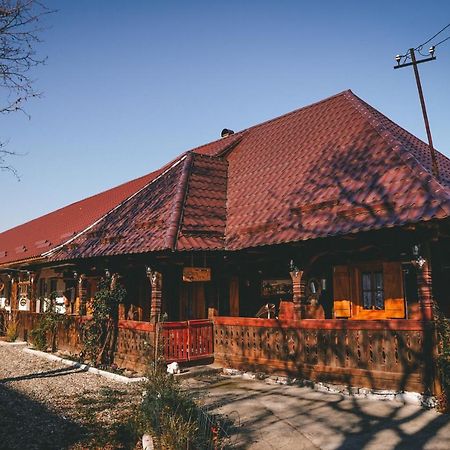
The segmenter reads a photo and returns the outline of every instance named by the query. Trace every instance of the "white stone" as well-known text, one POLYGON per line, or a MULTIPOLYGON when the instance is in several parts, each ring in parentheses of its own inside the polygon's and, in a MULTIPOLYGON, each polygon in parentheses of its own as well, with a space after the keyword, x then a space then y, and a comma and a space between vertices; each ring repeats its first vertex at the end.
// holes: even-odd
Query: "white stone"
POLYGON ((256 375, 253 373, 249 372, 245 372, 244 374, 243 372, 242 378, 250 380, 254 380, 256 379, 256 375))
POLYGON ((142 444, 143 450, 154 450, 154 445, 153 440, 151 436, 147 434, 144 434, 142 437, 142 444))
POLYGON ((167 365, 167 373, 174 375, 175 374, 179 374, 180 372, 180 368, 178 363, 177 362, 173 362, 167 365))
POLYGON ((289 384, 289 379, 286 377, 278 377, 277 379, 277 383, 282 385, 286 385, 289 384))
POLYGON ((242 375, 242 372, 237 369, 228 368, 224 368, 223 371, 224 374, 231 376, 237 376, 242 375))
POLYGON ((399 401, 406 404, 410 404, 421 405, 422 401, 422 395, 418 393, 410 392, 402 392, 396 394, 395 398, 399 401))

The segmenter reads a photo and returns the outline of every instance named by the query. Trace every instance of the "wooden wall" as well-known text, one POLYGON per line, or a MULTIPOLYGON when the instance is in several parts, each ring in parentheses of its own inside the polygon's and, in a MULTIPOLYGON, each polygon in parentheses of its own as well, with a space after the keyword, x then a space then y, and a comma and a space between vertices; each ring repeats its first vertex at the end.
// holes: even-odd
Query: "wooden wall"
POLYGON ((408 320, 372 321, 319 320, 282 321, 274 319, 258 319, 227 317, 214 317, 214 338, 215 362, 224 366, 246 370, 287 374, 299 378, 377 389, 390 389, 398 391, 432 392, 436 390, 432 355, 435 348, 434 330, 432 324, 408 320))
MULTIPOLYGON (((354 320, 296 320, 259 319, 232 317, 214 317, 213 345, 215 363, 228 367, 261 372, 286 374, 298 378, 377 389, 391 389, 397 391, 411 391, 425 393, 439 393, 439 386, 436 380, 433 358, 437 348, 433 323, 413 320, 380 320, 376 321, 354 320)), ((120 321, 115 363, 120 367, 143 372, 152 353, 155 333, 154 325, 147 322, 120 321)), ((57 345, 59 349, 75 354, 81 350, 79 335, 81 317, 71 316, 58 329, 57 345)), ((27 339, 31 330, 36 326, 41 314, 26 312, 19 312, 19 334, 21 339, 27 339)))
MULTIPOLYGON (((119 321, 118 336, 114 361, 120 368, 124 368, 141 373, 145 372, 149 359, 153 355, 154 335, 154 329, 153 325, 147 322, 119 321)), ((57 349, 74 355, 78 355, 82 349, 82 345, 79 333, 80 333, 82 318, 73 316, 64 316, 65 320, 59 324, 57 336, 57 349)), ((19 339, 26 340, 30 340, 30 331, 37 326, 42 315, 37 313, 27 312, 18 312, 19 326, 19 339)))

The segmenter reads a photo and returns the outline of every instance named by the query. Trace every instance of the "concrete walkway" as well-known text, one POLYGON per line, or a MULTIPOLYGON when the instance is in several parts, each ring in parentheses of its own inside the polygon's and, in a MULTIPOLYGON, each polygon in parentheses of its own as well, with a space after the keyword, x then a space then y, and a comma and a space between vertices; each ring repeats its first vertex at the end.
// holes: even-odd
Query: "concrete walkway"
POLYGON ((217 377, 214 379, 192 380, 189 385, 203 396, 205 402, 216 412, 227 415, 237 425, 232 431, 233 444, 242 449, 275 449, 279 450, 314 449, 384 449, 435 449, 450 450, 450 416, 442 414, 413 405, 404 405, 398 402, 360 399, 313 391, 309 388, 281 385, 270 385, 263 382, 243 379, 239 377, 217 377))

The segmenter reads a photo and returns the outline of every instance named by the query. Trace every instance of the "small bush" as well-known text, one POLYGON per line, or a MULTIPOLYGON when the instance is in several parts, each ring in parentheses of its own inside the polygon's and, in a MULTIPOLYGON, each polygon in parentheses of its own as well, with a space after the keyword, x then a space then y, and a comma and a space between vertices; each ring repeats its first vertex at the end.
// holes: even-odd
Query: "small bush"
POLYGON ((147 374, 148 381, 144 385, 143 399, 137 414, 137 425, 139 434, 150 434, 162 448, 179 449, 184 449, 190 444, 194 444, 194 449, 200 447, 195 445, 198 440, 198 427, 197 423, 198 417, 198 407, 189 393, 182 389, 178 381, 173 376, 166 373, 165 366, 161 364, 153 364, 147 374))
POLYGON ((437 356, 437 365, 439 372, 443 393, 438 398, 438 409, 443 412, 450 412, 450 322, 439 309, 436 303, 434 305, 434 315, 438 338, 439 352, 437 356))
POLYGON ((12 313, 8 319, 6 321, 5 334, 7 343, 8 342, 15 342, 18 337, 18 328, 19 322, 17 318, 17 314, 16 313, 12 313))
POLYGON ((114 274, 110 280, 109 278, 100 280, 97 291, 94 297, 92 305, 92 318, 83 323, 80 335, 83 346, 82 353, 87 362, 99 367, 109 367, 113 362, 114 347, 117 336, 118 314, 118 305, 124 302, 126 295, 126 291, 122 286, 117 283, 117 278, 114 274))
POLYGON ((65 316, 55 311, 55 303, 56 293, 52 293, 49 300, 45 300, 48 304, 46 310, 38 324, 30 333, 32 343, 35 348, 42 351, 46 351, 50 345, 52 352, 56 351, 56 335, 58 328, 58 324, 63 321, 65 316))
POLYGON ((41 320, 36 328, 32 329, 30 332, 31 341, 34 347, 39 350, 44 351, 46 351, 48 347, 47 332, 47 330, 43 322, 45 321, 41 320))

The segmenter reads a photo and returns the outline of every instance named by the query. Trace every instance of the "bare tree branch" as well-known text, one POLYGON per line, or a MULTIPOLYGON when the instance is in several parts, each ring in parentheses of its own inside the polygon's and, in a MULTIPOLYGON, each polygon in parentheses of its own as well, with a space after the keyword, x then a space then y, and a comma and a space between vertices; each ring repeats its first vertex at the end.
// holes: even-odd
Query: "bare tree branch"
MULTIPOLYGON (((43 17, 50 13, 55 12, 46 7, 40 0, 0 0, 0 90, 2 94, 0 102, 0 115, 20 111, 26 114, 24 106, 29 99, 38 97, 42 94, 34 89, 34 81, 31 77, 30 73, 34 67, 45 64, 47 58, 38 56, 35 46, 41 42, 40 35, 45 28, 41 23, 43 17)), ((8 163, 8 157, 17 155, 16 153, 5 150, 5 143, 0 142, 0 170, 10 172, 18 178, 17 170, 8 163)))

